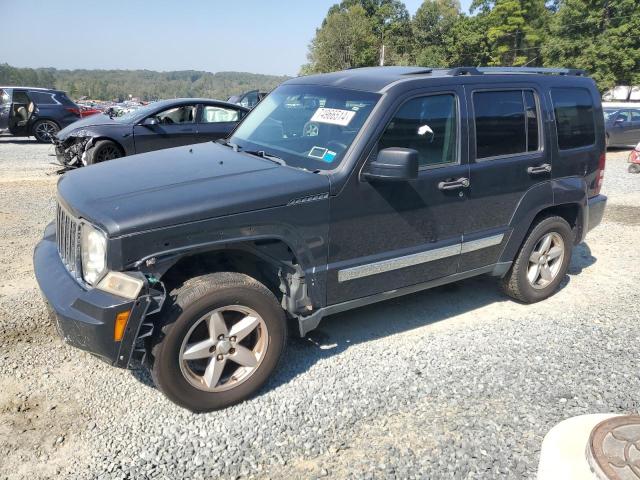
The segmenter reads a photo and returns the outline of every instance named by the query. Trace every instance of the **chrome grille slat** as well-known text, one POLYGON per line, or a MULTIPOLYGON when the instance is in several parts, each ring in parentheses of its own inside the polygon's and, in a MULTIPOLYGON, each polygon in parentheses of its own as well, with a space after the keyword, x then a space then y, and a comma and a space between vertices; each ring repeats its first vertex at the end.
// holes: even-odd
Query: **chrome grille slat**
POLYGON ((56 218, 56 241, 59 254, 65 266, 68 270, 76 279, 80 279, 81 266, 80 263, 80 222, 72 216, 58 203, 56 218))

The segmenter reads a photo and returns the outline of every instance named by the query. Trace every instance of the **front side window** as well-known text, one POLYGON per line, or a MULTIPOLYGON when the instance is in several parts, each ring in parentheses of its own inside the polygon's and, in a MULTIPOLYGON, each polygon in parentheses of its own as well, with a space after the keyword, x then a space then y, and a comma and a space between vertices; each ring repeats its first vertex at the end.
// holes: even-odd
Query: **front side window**
POLYGON ((476 154, 477 159, 519 154, 537 151, 540 145, 540 124, 537 104, 535 94, 530 90, 507 90, 505 91, 496 91, 474 92, 473 97, 473 102, 475 118, 476 154))
POLYGON ((203 106, 202 123, 212 123, 235 122, 239 121, 240 117, 240 112, 234 109, 216 106, 208 105, 203 106))
POLYGON ((194 123, 195 121, 196 107, 192 105, 185 105, 172 108, 159 112, 153 116, 158 119, 159 123, 165 125, 194 123))
POLYGON ((378 150, 393 147, 402 147, 416 150, 419 155, 419 165, 422 167, 453 163, 457 162, 457 102, 454 94, 442 94, 415 98, 408 101, 401 107, 387 126, 378 144, 378 150))
POLYGON ((590 93, 587 89, 579 88, 551 88, 551 95, 554 109, 559 149, 563 150, 593 145, 595 142, 595 122, 593 102, 590 93))
POLYGON ((381 96, 374 93, 331 87, 312 85, 283 85, 275 90, 266 97, 246 116, 229 141, 246 151, 260 151, 279 157, 290 165, 311 170, 331 170, 337 167, 375 105, 381 96))

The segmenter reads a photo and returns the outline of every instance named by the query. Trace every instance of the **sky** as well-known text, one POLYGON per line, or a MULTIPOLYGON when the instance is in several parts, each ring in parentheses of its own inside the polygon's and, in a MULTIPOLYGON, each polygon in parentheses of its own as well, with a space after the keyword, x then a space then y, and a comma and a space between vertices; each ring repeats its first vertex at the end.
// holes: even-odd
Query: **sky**
MULTIPOLYGON (((62 2, 27 0, 0 0, 2 16, 7 19, 28 19, 26 27, 23 21, 2 22, 0 33, 0 62, 19 67, 53 67, 61 69, 144 69, 164 71, 172 70, 239 71, 256 73, 296 75, 306 59, 308 45, 329 9, 337 0, 181 0, 66 0, 62 2)), ((423 0, 404 0, 409 12, 413 15, 423 0)), ((467 12, 470 0, 462 0, 463 10, 467 12)))

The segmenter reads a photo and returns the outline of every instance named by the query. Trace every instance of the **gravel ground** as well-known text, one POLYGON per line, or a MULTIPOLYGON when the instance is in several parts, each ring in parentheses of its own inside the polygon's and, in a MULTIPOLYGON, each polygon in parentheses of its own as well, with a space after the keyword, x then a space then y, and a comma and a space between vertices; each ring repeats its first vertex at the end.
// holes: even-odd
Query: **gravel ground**
POLYGON ((604 223, 575 249, 569 273, 560 292, 545 302, 527 307, 502 297, 491 278, 473 279, 328 318, 309 339, 292 340, 282 366, 257 398, 220 412, 196 416, 164 400, 144 371, 117 370, 84 353, 61 344, 48 317, 32 274, 31 253, 45 225, 53 218, 55 182, 49 147, 0 136, 0 398, 0 478, 173 478, 510 478, 534 478, 543 437, 552 426, 565 418, 586 413, 639 411, 640 376, 637 365, 640 325, 638 306, 640 215, 640 176, 626 173, 626 151, 609 152, 604 191, 610 199, 604 223))

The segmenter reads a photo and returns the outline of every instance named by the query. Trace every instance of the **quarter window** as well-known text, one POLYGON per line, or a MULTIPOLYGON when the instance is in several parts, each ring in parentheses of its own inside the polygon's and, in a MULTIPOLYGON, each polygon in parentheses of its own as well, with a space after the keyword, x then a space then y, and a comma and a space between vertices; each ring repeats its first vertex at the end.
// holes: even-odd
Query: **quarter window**
POLYGON ((235 122, 239 121, 240 117, 239 111, 234 109, 226 108, 217 106, 205 105, 203 109, 202 119, 202 123, 212 123, 235 122))
POLYGON ((477 159, 519 154, 536 151, 540 148, 540 125, 538 109, 535 94, 530 90, 510 90, 506 91, 473 92, 473 102, 475 118, 476 154, 477 159))
POLYGON ((563 150, 593 145, 595 142, 595 122, 593 102, 590 94, 587 89, 577 88, 552 88, 551 93, 554 109, 559 149, 563 150))
POLYGON ((419 166, 430 166, 453 163, 457 162, 457 102, 454 94, 442 94, 415 98, 408 101, 400 108, 388 125, 380 140, 378 150, 391 147, 401 147, 413 149, 419 153, 419 166))

